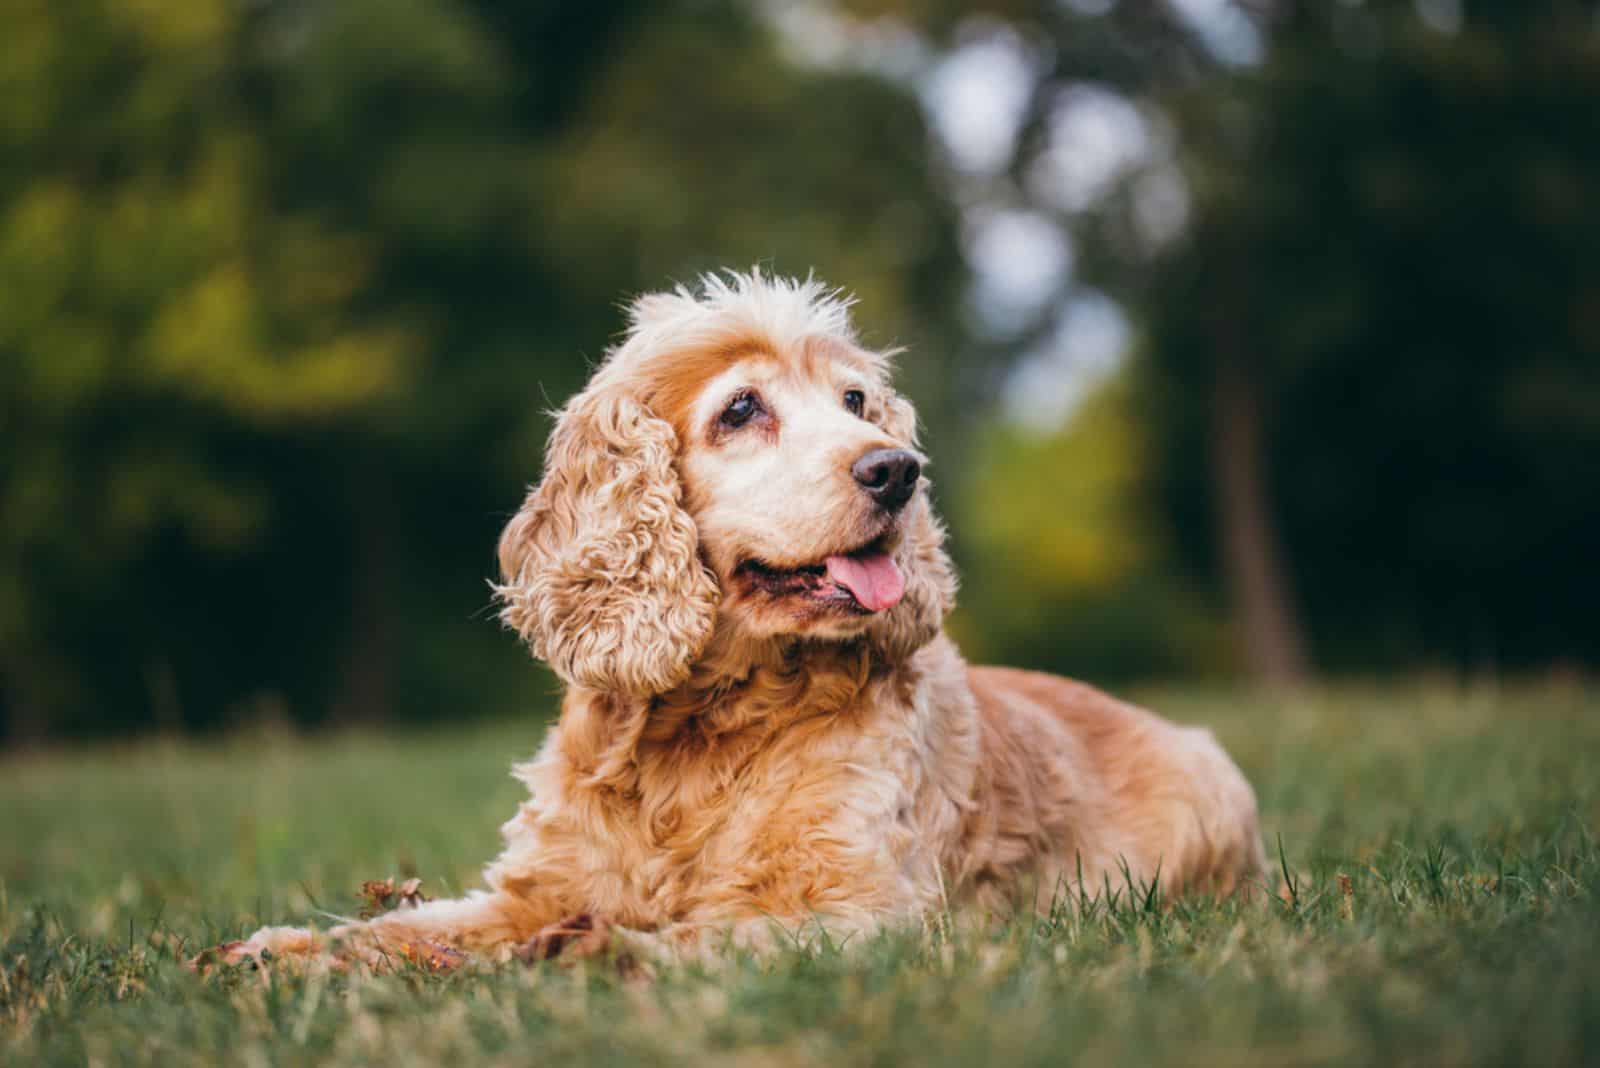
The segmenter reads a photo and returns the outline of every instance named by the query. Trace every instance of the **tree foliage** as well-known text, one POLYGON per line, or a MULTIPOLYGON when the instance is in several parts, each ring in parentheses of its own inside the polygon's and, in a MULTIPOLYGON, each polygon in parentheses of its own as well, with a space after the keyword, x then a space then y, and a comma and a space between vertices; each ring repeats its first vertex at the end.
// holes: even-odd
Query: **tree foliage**
POLYGON ((213 0, 3 2, 8 39, 0 50, 0 424, 6 445, 0 483, 0 710, 15 736, 155 722, 190 727, 273 706, 303 721, 501 711, 540 688, 517 646, 491 623, 486 585, 497 528, 537 472, 547 410, 577 386, 620 324, 619 297, 729 263, 824 273, 863 294, 864 325, 880 340, 914 344, 910 375, 937 384, 954 348, 948 306, 960 273, 949 209, 921 164, 925 137, 916 101, 878 78, 794 67, 748 8, 730 3, 500 4, 462 0, 352 0, 245 5, 213 0))
MULTIPOLYGON (((964 176, 965 196, 1032 213, 1070 233, 1077 267, 1060 294, 1087 283, 1120 299, 1135 323, 1133 421, 1149 445, 1146 476, 1127 483, 1147 504, 1186 573, 1231 614, 1242 659, 1263 675, 1292 681, 1310 659, 1331 670, 1398 670, 1422 664, 1523 669, 1600 657, 1600 629, 1590 608, 1600 590, 1588 558, 1600 537, 1600 480, 1588 474, 1600 431, 1599 242, 1600 7, 1589 0, 1552 3, 1256 0, 1222 4, 989 2, 886 4, 857 0, 850 7, 872 17, 903 10, 943 41, 1007 40, 1028 65, 1029 87, 1013 154, 1000 171, 964 176), (1109 188, 1090 199, 1063 198, 1049 165, 1062 103, 1085 91, 1109 97, 1139 116, 1148 145, 1109 188), (1175 236, 1149 224, 1152 199, 1183 220, 1175 236), (1222 48, 1216 29, 1230 18, 1236 35, 1222 48)), ((1046 447, 1030 477, 1072 501, 1082 490, 1046 447)), ((1104 462, 1086 427, 1067 427, 1059 445, 1090 466, 1104 462)), ((1017 344, 1049 334, 1058 303, 1047 302, 1017 344)), ((1085 606, 1063 589, 1046 614, 1068 619, 1085 606)), ((1164 627, 1165 608, 1143 618, 1164 627)))
POLYGON ((211 723, 271 709, 303 721, 457 715, 542 701, 544 680, 490 620, 486 579, 497 530, 537 471, 549 409, 577 387, 620 324, 618 298, 723 265, 812 270, 857 292, 870 339, 909 347, 901 378, 921 409, 968 584, 960 628, 982 655, 1102 676, 1187 672, 1243 662, 1293 675, 1304 648, 1331 669, 1596 661, 1600 481, 1587 474, 1600 439, 1599 210, 1600 25, 1593 0, 1227 4, 1259 48, 1228 54, 1186 4, 1036 0, 843 0, 826 11, 910 30, 925 66, 985 35, 1008 40, 1027 65, 1028 91, 1009 159, 995 170, 965 170, 930 138, 914 81, 852 66, 800 64, 768 22, 778 8, 730 0, 492 3, 487 0, 128 0, 0 1, 0 653, 0 736, 211 723), (1122 302, 1137 338, 1130 374, 1053 438, 997 426, 969 434, 1013 361, 1053 336, 1061 299, 997 335, 968 322, 961 227, 998 208, 1069 233, 1074 263, 1057 298, 1092 285, 1122 302), (1051 165, 1061 107, 1087 91, 1135 113, 1150 151, 1089 199, 1061 196, 1051 165), (1218 639, 1219 605, 1241 626, 1231 649, 1218 639))
POLYGON ((1459 27, 1429 25, 1407 4, 1296 6, 1274 25, 1267 61, 1174 100, 1195 200, 1189 238, 1162 261, 1145 302, 1152 362, 1165 382, 1150 421, 1163 435, 1158 464, 1188 559, 1204 572, 1213 569, 1216 496, 1204 463, 1219 413, 1205 402, 1221 361, 1238 360, 1255 383, 1263 402, 1270 495, 1311 632, 1324 662, 1339 668, 1396 667, 1428 660, 1470 666, 1536 666, 1564 657, 1593 663, 1600 650, 1592 609, 1600 584, 1588 560, 1600 536, 1600 481, 1587 472, 1600 441, 1599 208, 1590 192, 1600 184, 1600 39, 1593 4, 1468 4, 1459 27))
POLYGON ((954 508, 961 521, 962 599, 956 626, 965 652, 977 659, 1075 674, 1089 673, 1100 682, 1227 673, 1235 666, 1216 612, 1176 567, 1170 533, 1148 503, 1152 441, 1140 422, 1136 379, 1120 378, 1094 392, 1060 432, 1043 432, 1003 423, 992 424, 979 436, 971 463, 975 476, 963 481, 954 508))

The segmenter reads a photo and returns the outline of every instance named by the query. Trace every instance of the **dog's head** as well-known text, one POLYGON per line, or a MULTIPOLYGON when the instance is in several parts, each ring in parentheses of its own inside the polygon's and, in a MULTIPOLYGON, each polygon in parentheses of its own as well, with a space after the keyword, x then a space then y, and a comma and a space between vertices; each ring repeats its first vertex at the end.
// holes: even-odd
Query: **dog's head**
POLYGON ((860 348, 848 321, 848 303, 813 281, 795 282, 755 274, 704 279, 700 290, 651 295, 634 302, 629 333, 561 414, 548 447, 544 477, 506 528, 500 547, 502 616, 568 684, 638 696, 661 694, 684 681, 716 633, 739 640, 867 641, 881 658, 900 660, 936 636, 954 596, 954 576, 942 548, 943 532, 929 505, 913 409, 890 385, 886 357, 860 348))

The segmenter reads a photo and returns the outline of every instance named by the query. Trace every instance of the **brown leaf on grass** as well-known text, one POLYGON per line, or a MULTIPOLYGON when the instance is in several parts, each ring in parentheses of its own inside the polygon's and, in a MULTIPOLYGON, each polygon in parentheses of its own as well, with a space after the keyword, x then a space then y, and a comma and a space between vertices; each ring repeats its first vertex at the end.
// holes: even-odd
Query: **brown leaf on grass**
POLYGON ((360 893, 366 904, 360 915, 362 919, 370 919, 375 916, 388 911, 393 907, 391 901, 395 894, 395 885, 392 879, 370 880, 362 884, 360 893))
POLYGON ((431 899, 421 891, 422 880, 418 878, 411 878, 401 884, 398 890, 398 907, 405 908, 415 908, 431 899))
POLYGON ((398 947, 400 953, 408 962, 434 972, 442 972, 451 971, 465 963, 468 958, 460 951, 447 945, 430 941, 420 940, 418 941, 401 943, 398 947))
POLYGON ((414 908, 431 899, 421 891, 421 878, 411 878, 397 886, 393 878, 363 882, 360 893, 366 906, 359 915, 365 920, 398 908, 414 908))

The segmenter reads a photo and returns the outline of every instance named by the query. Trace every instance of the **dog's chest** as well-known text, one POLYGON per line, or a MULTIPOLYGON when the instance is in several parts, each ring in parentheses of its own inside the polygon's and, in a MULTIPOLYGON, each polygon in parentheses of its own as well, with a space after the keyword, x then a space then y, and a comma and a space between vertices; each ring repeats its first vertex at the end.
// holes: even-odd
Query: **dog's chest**
POLYGON ((647 927, 687 921, 721 922, 754 915, 793 917, 911 914, 941 905, 945 862, 970 794, 970 737, 958 726, 971 718, 924 675, 868 685, 853 701, 819 713, 803 706, 765 708, 740 720, 750 729, 645 734, 627 756, 611 764, 578 761, 594 723, 573 707, 538 759, 522 771, 535 797, 507 828, 509 843, 553 893, 628 924, 647 927))
POLYGON ((867 911, 909 911, 928 906, 937 891, 938 850, 923 828, 929 785, 913 712, 874 693, 870 716, 845 712, 801 718, 761 738, 724 739, 722 745, 695 752, 662 750, 641 755, 636 832, 614 843, 606 866, 633 863, 629 885, 642 913, 667 913, 666 919, 725 917, 753 912, 786 916, 867 911))

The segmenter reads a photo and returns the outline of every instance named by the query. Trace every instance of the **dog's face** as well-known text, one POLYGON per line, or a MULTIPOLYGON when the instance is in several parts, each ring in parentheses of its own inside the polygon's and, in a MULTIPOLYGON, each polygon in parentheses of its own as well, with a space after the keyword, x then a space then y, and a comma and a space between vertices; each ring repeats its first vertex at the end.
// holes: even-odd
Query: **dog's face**
POLYGON ((913 501, 921 491, 923 458, 890 424, 893 411, 904 404, 887 386, 866 354, 837 342, 809 339, 799 353, 753 353, 737 358, 706 382, 675 421, 685 507, 697 527, 701 557, 719 582, 723 620, 754 636, 804 635, 847 638, 867 631, 874 617, 897 607, 906 594, 906 575, 898 559, 913 501))
POLYGON ((562 413, 548 450, 544 479, 508 526, 501 544, 503 616, 569 684, 641 696, 663 693, 684 680, 715 635, 740 640, 867 641, 885 659, 903 658, 936 635, 954 594, 954 581, 928 501, 912 408, 890 388, 885 359, 856 345, 841 303, 811 283, 788 283, 753 275, 707 284, 706 291, 649 297, 635 305, 632 333, 562 413))

